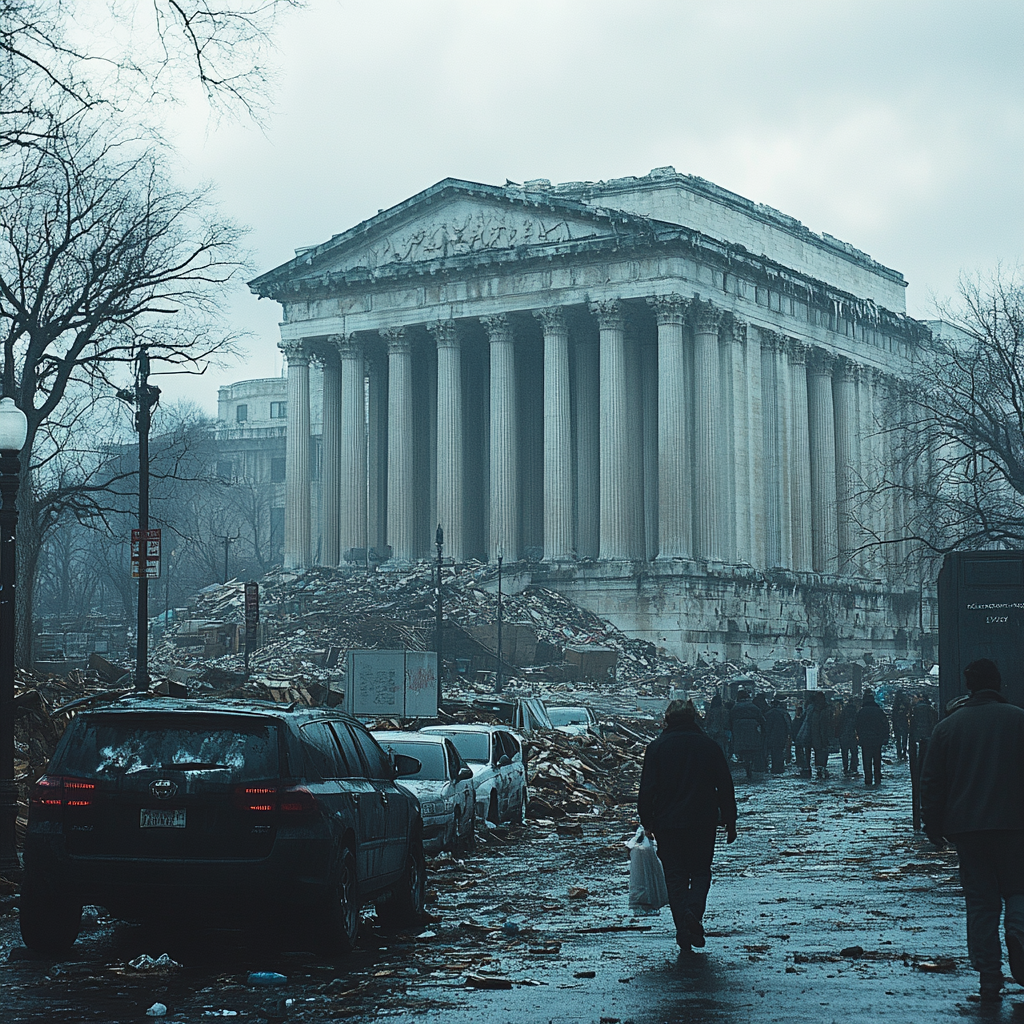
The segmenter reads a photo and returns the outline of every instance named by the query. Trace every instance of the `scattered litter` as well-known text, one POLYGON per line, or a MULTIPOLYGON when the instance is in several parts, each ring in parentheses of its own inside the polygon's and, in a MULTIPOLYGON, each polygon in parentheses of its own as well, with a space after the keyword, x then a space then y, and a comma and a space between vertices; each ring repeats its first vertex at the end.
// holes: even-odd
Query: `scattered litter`
POLYGON ((568 897, 571 899, 584 899, 588 898, 590 894, 589 890, 583 887, 578 887, 574 886, 569 888, 568 893, 568 897))
POLYGON ((475 975, 470 974, 466 978, 466 986, 471 988, 503 990, 512 989, 513 985, 512 980, 504 977, 475 975))
POLYGON ((286 984, 288 979, 285 975, 274 972, 251 972, 247 979, 247 985, 269 987, 282 985, 286 984))
POLYGON ((160 1002, 154 1002, 146 1011, 146 1015, 152 1017, 162 1017, 166 1015, 168 1011, 166 1005, 160 1002))
POLYGON ((166 952, 154 959, 145 953, 128 962, 127 966, 135 971, 142 972, 165 971, 179 969, 181 964, 171 959, 166 952))

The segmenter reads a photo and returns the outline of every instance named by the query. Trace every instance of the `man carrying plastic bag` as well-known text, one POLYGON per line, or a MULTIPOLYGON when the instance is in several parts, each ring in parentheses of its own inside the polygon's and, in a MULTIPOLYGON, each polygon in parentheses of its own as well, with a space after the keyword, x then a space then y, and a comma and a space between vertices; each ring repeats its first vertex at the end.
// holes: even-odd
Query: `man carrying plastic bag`
POLYGON ((673 701, 666 710, 663 733, 646 748, 638 802, 640 821, 648 837, 657 839, 657 853, 664 868, 669 903, 681 952, 706 945, 702 920, 711 883, 711 871, 717 827, 724 826, 729 844, 736 840, 737 809, 730 770, 720 747, 700 730, 691 701, 673 701))

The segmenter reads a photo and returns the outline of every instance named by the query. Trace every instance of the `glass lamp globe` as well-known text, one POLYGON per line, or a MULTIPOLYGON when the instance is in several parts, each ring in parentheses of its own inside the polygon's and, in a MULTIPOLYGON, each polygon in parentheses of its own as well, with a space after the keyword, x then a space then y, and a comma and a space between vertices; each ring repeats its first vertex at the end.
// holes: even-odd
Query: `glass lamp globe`
POLYGON ((5 396, 0 402, 0 451, 20 451, 25 443, 27 432, 27 419, 23 411, 17 407, 13 399, 5 396))

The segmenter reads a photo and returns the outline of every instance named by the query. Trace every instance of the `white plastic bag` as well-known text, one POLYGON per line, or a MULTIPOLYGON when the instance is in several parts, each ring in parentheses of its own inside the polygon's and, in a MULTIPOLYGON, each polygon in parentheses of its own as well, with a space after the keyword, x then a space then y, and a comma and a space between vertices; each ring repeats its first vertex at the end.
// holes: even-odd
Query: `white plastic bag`
POLYGON ((668 904, 668 896, 663 867, 657 853, 656 843, 647 837, 644 828, 640 827, 633 838, 625 844, 630 850, 629 906, 634 909, 653 913, 668 904))

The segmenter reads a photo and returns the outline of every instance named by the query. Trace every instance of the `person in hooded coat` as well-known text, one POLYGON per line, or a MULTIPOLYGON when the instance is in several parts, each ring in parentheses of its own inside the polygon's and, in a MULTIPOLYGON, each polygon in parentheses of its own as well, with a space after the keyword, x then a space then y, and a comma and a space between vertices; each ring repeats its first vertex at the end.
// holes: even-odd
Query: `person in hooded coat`
POLYGON ((716 742, 725 754, 728 746, 727 713, 720 694, 716 693, 713 697, 705 712, 704 730, 708 736, 716 742))
POLYGON ((873 691, 869 689, 863 692, 862 705, 856 716, 857 735, 861 750, 866 786, 878 786, 881 781, 881 748, 888 742, 890 734, 888 718, 882 708, 877 705, 873 691))
POLYGON ((907 759, 910 727, 911 700, 902 688, 898 688, 894 696, 891 713, 892 730, 897 752, 897 760, 902 762, 907 759))
POLYGON ((813 753, 818 780, 828 779, 828 758, 833 735, 833 713, 824 693, 814 692, 812 699, 808 735, 809 745, 813 753))
POLYGON ((725 827, 728 844, 736 840, 737 809, 731 772, 722 749, 696 725, 694 708, 690 701, 672 701, 665 712, 664 732, 646 748, 640 784, 638 806, 640 820, 649 837, 658 841, 658 855, 664 867, 670 907, 681 952, 706 945, 702 921, 710 885, 717 827, 725 827))
POLYGON ((784 770, 786 756, 791 739, 791 721, 788 713, 781 698, 775 698, 765 717, 765 740, 772 774, 781 774, 784 770))
POLYGON ((751 778, 753 773, 763 771, 762 754, 764 739, 765 720, 762 711, 753 701, 747 692, 741 691, 738 695, 738 700, 731 713, 733 740, 733 746, 737 759, 745 765, 747 779, 751 778))
POLYGON ((843 767, 843 774, 847 777, 859 777, 856 723, 856 718, 860 705, 856 698, 851 697, 844 704, 840 715, 839 734, 839 741, 843 767))

